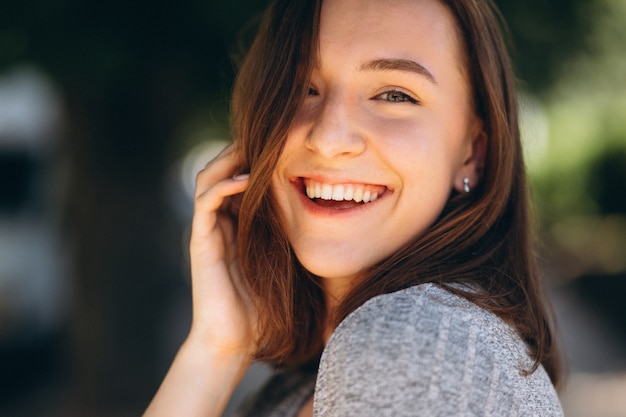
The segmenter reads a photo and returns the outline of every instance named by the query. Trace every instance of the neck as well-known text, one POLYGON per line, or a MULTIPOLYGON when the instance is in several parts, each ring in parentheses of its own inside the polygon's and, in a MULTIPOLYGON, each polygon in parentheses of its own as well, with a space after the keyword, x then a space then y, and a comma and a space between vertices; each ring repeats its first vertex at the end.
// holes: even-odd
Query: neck
POLYGON ((333 318, 339 306, 354 286, 352 278, 321 278, 322 285, 326 307, 326 311, 324 337, 324 344, 326 345, 335 328, 335 321, 333 318))

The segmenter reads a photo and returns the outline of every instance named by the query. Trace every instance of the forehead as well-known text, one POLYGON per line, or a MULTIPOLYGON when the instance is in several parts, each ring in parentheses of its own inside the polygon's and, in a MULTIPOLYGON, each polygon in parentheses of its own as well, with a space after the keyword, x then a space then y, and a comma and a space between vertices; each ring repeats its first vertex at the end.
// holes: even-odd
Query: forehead
POLYGON ((455 40, 458 32, 457 24, 448 8, 438 0, 324 0, 322 4, 320 33, 321 37, 346 36, 363 36, 358 30, 365 28, 374 37, 386 34, 394 34, 404 36, 409 43, 419 37, 442 38, 449 37, 455 40))
POLYGON ((342 56, 366 51, 371 54, 382 57, 391 55, 396 58, 413 59, 424 61, 438 59, 453 65, 463 72, 464 56, 459 40, 457 23, 447 6, 438 0, 324 0, 322 4, 319 39, 320 55, 319 59, 324 60, 324 55, 340 54, 342 56))

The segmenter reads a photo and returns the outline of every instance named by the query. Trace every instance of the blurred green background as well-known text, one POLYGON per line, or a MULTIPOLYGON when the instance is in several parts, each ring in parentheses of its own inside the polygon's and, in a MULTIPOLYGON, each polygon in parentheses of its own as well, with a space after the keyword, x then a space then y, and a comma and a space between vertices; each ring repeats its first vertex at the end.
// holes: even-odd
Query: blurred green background
MULTIPOLYGON (((191 213, 190 193, 195 173, 228 138, 229 97, 238 58, 250 40, 267 1, 239 0, 164 2, 83 2, 75 0, 34 0, 3 3, 0 12, 0 416, 137 415, 148 404, 188 328, 190 317, 186 240, 191 213)), ((500 7, 510 27, 513 58, 518 71, 523 135, 532 188, 542 260, 555 300, 573 378, 562 396, 568 417, 625 415, 626 361, 626 196, 626 0, 500 0, 500 7)))

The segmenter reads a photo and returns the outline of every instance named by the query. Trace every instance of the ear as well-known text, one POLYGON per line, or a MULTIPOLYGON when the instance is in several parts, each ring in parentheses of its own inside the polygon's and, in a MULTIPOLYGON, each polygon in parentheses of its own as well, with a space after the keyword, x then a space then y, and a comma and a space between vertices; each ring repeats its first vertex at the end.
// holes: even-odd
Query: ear
POLYGON ((466 187, 466 181, 470 190, 476 188, 482 179, 485 164, 487 141, 487 135, 484 130, 482 120, 477 120, 472 129, 471 140, 469 144, 467 153, 459 170, 454 181, 454 187, 457 192, 462 193, 467 192, 466 187))

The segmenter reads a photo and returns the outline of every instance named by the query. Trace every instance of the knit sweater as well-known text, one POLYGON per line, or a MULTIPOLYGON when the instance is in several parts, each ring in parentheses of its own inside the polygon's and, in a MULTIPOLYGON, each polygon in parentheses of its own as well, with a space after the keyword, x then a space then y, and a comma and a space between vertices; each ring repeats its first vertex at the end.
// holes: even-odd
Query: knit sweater
POLYGON ((527 352, 527 347, 512 328, 496 316, 468 301, 432 284, 425 284, 373 298, 349 315, 336 329, 323 352, 317 374, 301 372, 278 372, 240 411, 238 416, 295 417, 303 403, 314 393, 314 415, 328 417, 358 416, 362 417, 409 416, 439 417, 460 416, 551 416, 564 416, 555 390, 542 366, 528 376, 524 371, 531 369, 533 363, 527 352))

